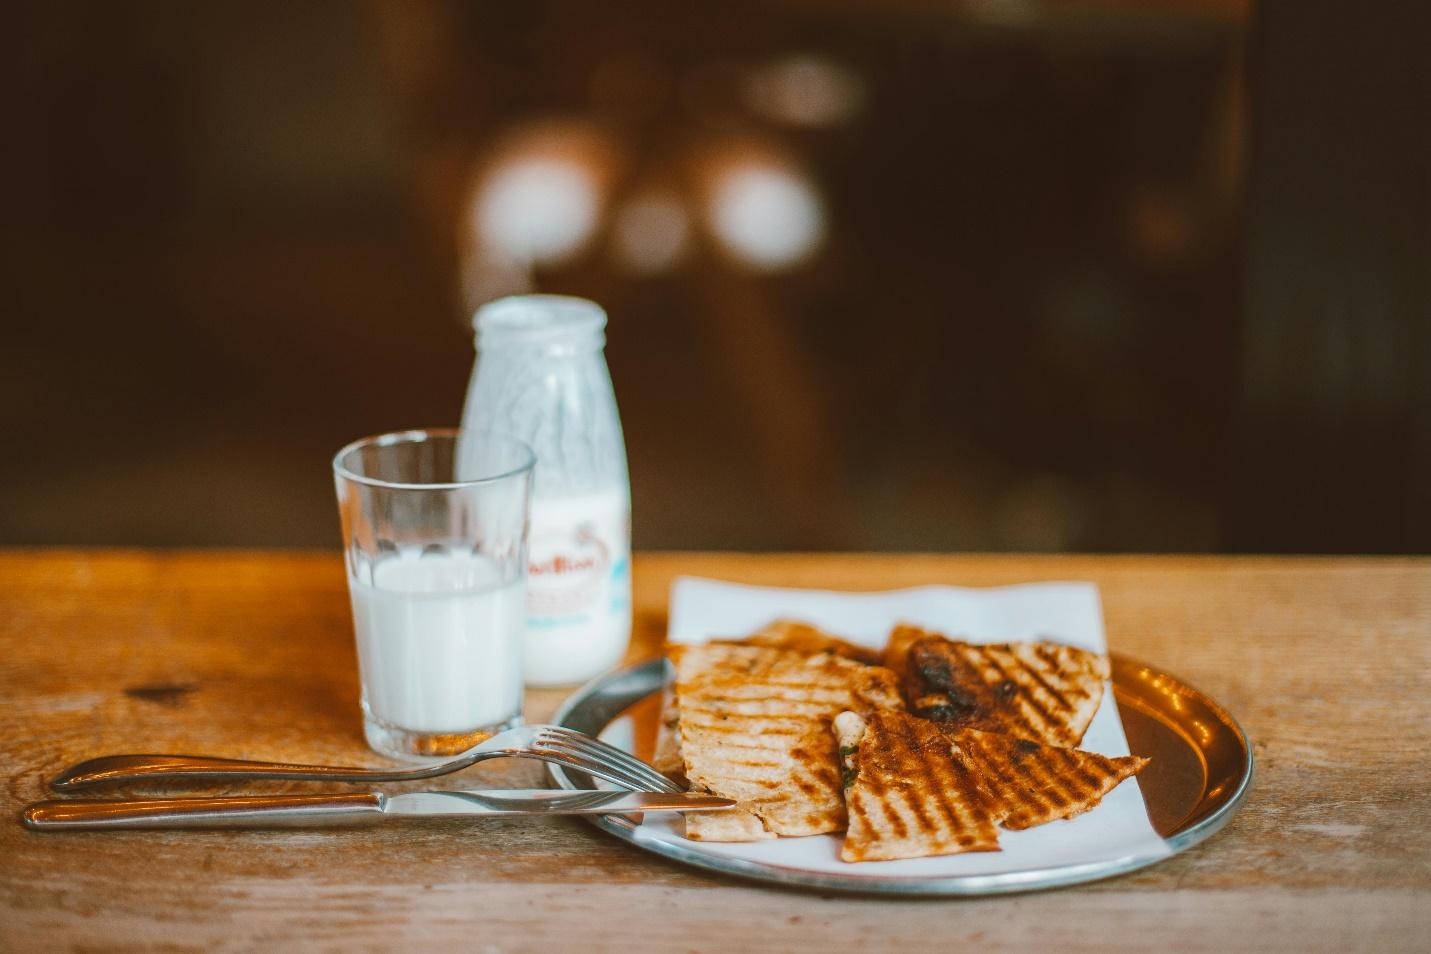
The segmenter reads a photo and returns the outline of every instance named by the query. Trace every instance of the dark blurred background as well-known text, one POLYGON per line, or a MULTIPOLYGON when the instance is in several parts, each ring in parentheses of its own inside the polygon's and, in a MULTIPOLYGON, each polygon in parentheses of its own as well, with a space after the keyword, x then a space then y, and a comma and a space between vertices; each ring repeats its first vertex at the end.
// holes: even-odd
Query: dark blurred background
POLYGON ((1426 4, 1247 3, 1242 0, 664 3, 513 2, 306 2, 47 3, 12 6, 2 15, 4 364, 1 369, 0 543, 337 546, 329 454, 352 437, 398 427, 457 423, 473 355, 467 317, 481 301, 524 289, 592 296, 611 313, 608 350, 632 463, 635 544, 641 548, 1420 552, 1431 550, 1431 105, 1426 4))

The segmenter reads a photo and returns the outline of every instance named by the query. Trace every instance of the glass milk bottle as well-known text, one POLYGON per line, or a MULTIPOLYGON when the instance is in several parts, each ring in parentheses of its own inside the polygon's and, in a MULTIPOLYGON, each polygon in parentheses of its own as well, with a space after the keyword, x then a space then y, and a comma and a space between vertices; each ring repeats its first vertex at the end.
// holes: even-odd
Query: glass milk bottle
POLYGON ((463 421, 464 434, 499 433, 523 440, 537 455, 530 520, 525 658, 525 684, 535 687, 580 683, 620 662, 628 645, 631 625, 630 540, 630 490, 622 433, 604 353, 606 314, 597 304, 582 299, 545 294, 504 298, 479 308, 474 318, 478 356, 468 392, 463 421))

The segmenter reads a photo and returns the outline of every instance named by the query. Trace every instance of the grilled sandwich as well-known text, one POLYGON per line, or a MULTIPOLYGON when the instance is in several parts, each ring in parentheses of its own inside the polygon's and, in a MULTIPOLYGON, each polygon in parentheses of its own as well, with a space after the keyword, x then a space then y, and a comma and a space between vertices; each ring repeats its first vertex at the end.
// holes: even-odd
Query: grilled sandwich
MULTIPOLYGON (((789 651, 805 655, 831 654, 869 665, 879 665, 883 653, 844 640, 803 621, 783 618, 773 621, 745 638, 737 640, 712 640, 714 645, 752 645, 789 651)), ((658 728, 652 763, 656 769, 684 786, 688 786, 680 744, 679 727, 679 707, 671 690, 664 693, 662 713, 658 728)), ((698 827, 711 829, 728 828, 738 813, 708 813, 698 820, 698 827)), ((743 838, 708 838, 708 840, 748 840, 743 838)))
POLYGON ((1003 828, 1019 830, 1081 814, 1096 806, 1108 792, 1148 764, 1149 759, 1136 756, 1110 757, 1075 749, 1061 748, 1001 734, 942 726, 942 731, 974 765, 993 800, 992 807, 1003 828))
POLYGON ((848 827, 840 854, 846 862, 900 859, 999 849, 994 797, 982 782, 979 769, 936 724, 898 711, 879 711, 863 717, 853 712, 839 713, 833 724, 844 763, 845 798, 848 806, 848 827))
POLYGON ((849 823, 841 855, 844 861, 889 860, 999 849, 997 825, 1014 831, 1074 816, 1095 807, 1108 792, 1149 763, 1147 759, 1132 756, 1113 758, 972 729, 958 729, 895 711, 881 711, 864 718, 852 712, 840 713, 833 724, 843 762, 849 823))
POLYGON ((759 821, 759 827, 738 811, 719 812, 720 818, 687 817, 687 836, 695 840, 746 840, 773 835, 798 836, 837 831, 845 826, 845 806, 841 791, 839 757, 829 723, 841 711, 868 712, 902 706, 893 674, 882 667, 868 666, 828 654, 810 656, 757 646, 706 644, 671 648, 676 667, 677 728, 685 773, 692 789, 736 799, 740 808, 759 821))
POLYGON ((852 643, 830 634, 809 623, 791 619, 777 619, 749 636, 739 640, 719 641, 726 644, 751 645, 796 652, 806 656, 827 653, 870 665, 879 665, 883 661, 881 652, 852 643))
POLYGON ((1053 642, 1028 642, 982 645, 954 641, 909 625, 896 626, 885 652, 886 665, 897 674, 908 710, 921 717, 952 726, 1000 733, 1056 746, 1073 747, 1080 742, 1099 707, 1110 670, 1105 656, 1053 642))

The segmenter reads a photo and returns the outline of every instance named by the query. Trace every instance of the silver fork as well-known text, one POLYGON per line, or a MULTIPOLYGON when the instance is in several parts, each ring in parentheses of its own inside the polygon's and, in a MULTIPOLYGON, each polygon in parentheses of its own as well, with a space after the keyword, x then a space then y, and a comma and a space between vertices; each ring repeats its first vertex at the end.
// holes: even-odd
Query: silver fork
POLYGON ((175 755, 116 755, 82 761, 60 773, 51 783, 53 790, 68 792, 103 785, 175 779, 221 780, 279 779, 366 782, 394 782, 427 779, 455 772, 487 759, 503 757, 532 758, 572 768, 631 790, 676 793, 683 789, 630 754, 590 736, 561 726, 539 724, 517 727, 497 734, 447 762, 408 769, 369 769, 175 755))

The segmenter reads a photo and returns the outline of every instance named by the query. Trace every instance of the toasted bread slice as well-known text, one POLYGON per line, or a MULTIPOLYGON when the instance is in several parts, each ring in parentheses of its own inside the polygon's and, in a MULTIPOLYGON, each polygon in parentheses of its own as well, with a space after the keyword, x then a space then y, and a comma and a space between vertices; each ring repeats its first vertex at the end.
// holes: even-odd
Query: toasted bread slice
MULTIPOLYGON (((893 674, 881 667, 867 666, 827 654, 809 656, 756 646, 709 644, 671 648, 677 669, 676 692, 680 749, 691 788, 735 799, 741 808, 754 814, 769 832, 790 837, 838 831, 845 823, 838 754, 828 725, 835 714, 848 709, 859 712, 902 707, 893 674)), ((749 828, 729 821, 725 812, 719 825, 687 815, 688 836, 705 840, 723 839, 733 827, 749 835, 749 828)))
POLYGON ((804 655, 827 653, 870 665, 879 665, 883 659, 880 651, 857 645, 828 633, 809 623, 791 619, 777 619, 749 636, 739 640, 724 640, 719 642, 731 644, 760 646, 794 652, 804 655))
POLYGON ((833 724, 844 762, 845 796, 848 808, 848 826, 840 857, 847 862, 902 859, 976 851, 999 851, 995 800, 984 786, 978 769, 937 724, 896 711, 877 711, 863 717, 850 711, 839 714, 833 724))
POLYGON ((946 735, 974 765, 993 800, 992 809, 1003 827, 1013 830, 1025 829, 1060 819, 1070 818, 1094 808, 1113 788, 1148 764, 1149 759, 1136 756, 1110 757, 1075 749, 1061 748, 1001 734, 941 726, 946 735))
MULTIPOLYGON (((767 827, 762 819, 751 811, 738 807, 723 811, 687 813, 683 816, 685 824, 685 837, 694 841, 729 842, 744 842, 773 839, 778 836, 767 827)), ((692 787, 693 792, 704 791, 692 787)))
POLYGON ((953 641, 909 625, 896 626, 886 650, 886 663, 897 675, 909 711, 923 718, 950 725, 1001 733, 1070 749, 1080 742, 1101 703, 1109 670, 1107 657, 1074 647, 1050 642, 1013 643, 982 645, 953 641))
POLYGON ((1084 813, 1097 805, 1113 788, 1148 764, 1148 759, 1135 756, 1109 757, 971 729, 958 729, 894 711, 881 711, 862 717, 850 711, 836 716, 833 725, 843 761, 849 822, 841 857, 847 861, 885 860, 998 849, 997 824, 1015 831, 1084 813))
MULTIPOLYGON (((880 665, 882 653, 844 640, 827 633, 808 623, 790 619, 777 619, 749 636, 738 640, 712 640, 713 645, 751 645, 794 652, 804 656, 830 654, 870 665, 880 665)), ((663 697, 663 707, 652 764, 657 770, 682 783, 686 782, 678 732, 679 709, 672 692, 668 690, 663 697)), ((732 817, 732 812, 723 812, 717 817, 715 813, 706 813, 706 817, 698 820, 716 822, 732 817)))

